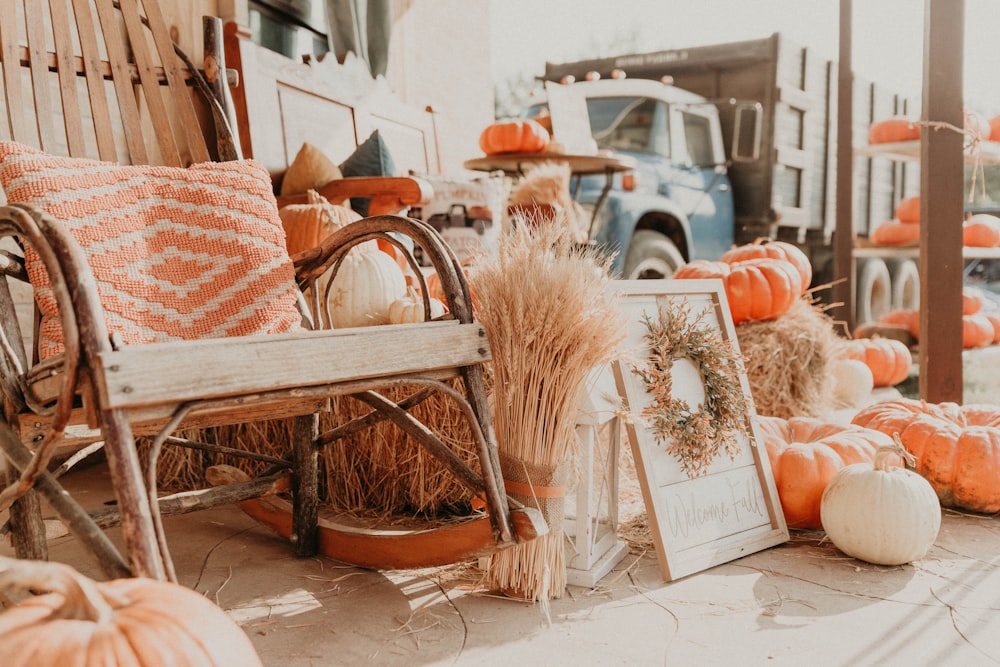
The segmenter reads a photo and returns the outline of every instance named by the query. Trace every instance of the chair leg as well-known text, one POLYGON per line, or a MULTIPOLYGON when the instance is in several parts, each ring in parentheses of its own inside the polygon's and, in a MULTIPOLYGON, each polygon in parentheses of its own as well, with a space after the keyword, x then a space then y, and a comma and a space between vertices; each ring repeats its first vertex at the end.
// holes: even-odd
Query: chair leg
POLYGON ((294 473, 292 477, 293 508, 291 541, 296 555, 306 557, 315 556, 318 552, 318 510, 319 506, 318 491, 318 454, 316 443, 319 431, 319 414, 295 417, 293 432, 293 453, 294 473))
MULTIPOLYGON (((33 490, 27 493, 14 503, 9 510, 12 544, 18 558, 25 559, 48 560, 48 553, 45 526, 42 518, 41 507, 38 493, 33 490)), ((14 482, 19 474, 10 466, 7 471, 7 484, 14 482)))

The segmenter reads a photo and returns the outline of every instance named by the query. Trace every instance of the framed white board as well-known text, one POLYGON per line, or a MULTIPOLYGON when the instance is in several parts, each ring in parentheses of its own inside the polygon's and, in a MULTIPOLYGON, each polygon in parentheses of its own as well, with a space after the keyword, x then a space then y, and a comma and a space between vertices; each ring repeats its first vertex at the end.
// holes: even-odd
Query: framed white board
MULTIPOLYGON (((646 317, 658 321, 662 309, 686 304, 690 321, 703 314, 694 326, 711 329, 738 351, 738 342, 721 280, 645 280, 613 282, 628 320, 629 329, 622 357, 614 363, 614 375, 624 409, 629 415, 627 428, 650 528, 664 580, 671 581, 788 541, 789 536, 764 445, 757 431, 752 398, 745 371, 734 374, 746 399, 746 413, 735 433, 739 451, 732 457, 718 454, 700 474, 693 475, 668 451, 641 414, 654 401, 645 381, 635 373, 649 361, 646 317)), ((697 411, 704 402, 706 388, 697 364, 687 360, 673 365, 670 399, 684 400, 697 411)))

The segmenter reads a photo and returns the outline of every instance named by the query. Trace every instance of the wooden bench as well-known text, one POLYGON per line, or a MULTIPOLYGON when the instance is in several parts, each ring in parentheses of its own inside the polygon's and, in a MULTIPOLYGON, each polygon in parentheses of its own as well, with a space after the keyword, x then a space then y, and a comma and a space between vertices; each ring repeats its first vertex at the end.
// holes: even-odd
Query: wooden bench
MULTIPOLYGON (((451 313, 448 321, 339 330, 304 330, 281 334, 232 336, 126 344, 108 322, 108 311, 86 248, 63 221, 20 201, 0 208, 0 233, 34 253, 35 265, 44 267, 58 311, 62 352, 42 359, 36 317, 35 331, 22 329, 10 287, 27 280, 26 258, 17 253, 0 254, 4 282, 0 282, 0 365, 5 427, 0 429, 0 444, 9 462, 7 488, 0 493, 0 510, 11 508, 10 528, 19 557, 46 558, 46 545, 36 492, 41 492, 73 534, 95 554, 108 576, 133 575, 175 580, 161 515, 249 500, 289 487, 292 497, 290 537, 297 555, 313 555, 318 549, 317 452, 323 440, 317 416, 334 396, 350 395, 371 406, 374 412, 354 427, 385 419, 393 421, 433 452, 469 489, 486 497, 488 530, 477 529, 480 550, 502 548, 546 531, 538 513, 509 502, 503 490, 481 369, 490 356, 484 329, 474 321, 467 286, 457 261, 432 227, 395 215, 375 215, 340 229, 317 247, 295 256, 293 283, 316 292, 317 283, 356 245, 377 238, 404 250, 403 236, 422 249, 437 271, 451 313), (156 491, 156 454, 164 444, 210 447, 174 436, 178 428, 214 426, 285 417, 294 419, 294 434, 288 457, 269 457, 274 473, 161 499, 156 491), (62 486, 50 465, 54 453, 69 442, 79 447, 93 441, 103 443, 118 509, 87 512, 62 486), (436 391, 456 401, 469 421, 479 456, 478 472, 455 458, 435 434, 406 410, 436 391), (416 393, 398 402, 389 400, 377 390, 404 384, 420 386, 416 393), (136 436, 152 435, 150 466, 143 470, 135 449, 136 436), (120 554, 101 528, 121 523, 125 552, 120 554), (461 391, 442 381, 458 377, 461 391)), ((0 61, 10 136, 0 136, 57 155, 108 159, 138 165, 157 162, 182 167, 236 147, 226 121, 231 117, 215 92, 205 97, 212 121, 207 141, 190 89, 213 90, 172 45, 156 3, 96 1, 97 14, 48 12, 42 3, 26 0, 15 8, 6 2, 0 10, 0 61), (49 113, 39 101, 51 93, 60 112, 49 113), (109 59, 100 60, 100 40, 109 59)), ((421 190, 395 190, 380 180, 375 192, 393 206, 422 195, 421 190)), ((208 21, 206 53, 223 61, 218 22, 208 21)), ((348 178, 338 196, 364 189, 348 178)))

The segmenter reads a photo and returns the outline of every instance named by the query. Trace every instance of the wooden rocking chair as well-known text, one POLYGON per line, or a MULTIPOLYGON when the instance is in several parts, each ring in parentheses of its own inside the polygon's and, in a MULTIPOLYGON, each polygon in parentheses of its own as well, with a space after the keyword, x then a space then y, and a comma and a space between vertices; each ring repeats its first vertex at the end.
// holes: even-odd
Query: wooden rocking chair
MULTIPOLYGON (((47 199, 44 179, 24 190, 37 160, 54 166, 56 180, 78 178, 90 163, 69 162, 82 157, 130 165, 157 164, 189 173, 191 163, 215 164, 249 189, 257 172, 241 159, 221 92, 226 82, 210 75, 225 72, 218 20, 206 20, 206 78, 175 48, 156 3, 149 0, 101 0, 67 3, 0 1, 0 80, 6 117, 0 138, 18 143, 1 146, 0 170, 18 162, 25 171, 7 187, 9 204, 0 208, 0 235, 7 247, 0 255, 0 376, 5 426, 0 426, 0 446, 7 458, 8 486, 0 494, 0 510, 10 508, 9 528, 19 557, 47 558, 39 493, 81 543, 94 553, 109 578, 130 575, 176 580, 160 516, 258 498, 288 485, 292 495, 291 541, 298 556, 317 553, 317 451, 324 441, 317 416, 334 396, 351 395, 372 407, 371 414, 342 427, 355 430, 388 418, 430 450, 470 490, 485 497, 487 510, 454 554, 466 557, 532 539, 547 530, 538 512, 507 500, 502 483, 481 372, 490 354, 484 330, 473 320, 467 284, 455 258, 433 229, 418 221, 391 215, 372 216, 343 228, 315 248, 288 261, 289 289, 319 293, 318 282, 357 244, 378 238, 405 251, 399 237, 411 238, 437 270, 450 312, 448 320, 350 329, 305 329, 286 321, 285 333, 231 334, 227 328, 204 335, 170 335, 141 345, 125 341, 112 318, 107 287, 91 246, 78 240, 80 224, 52 215, 59 208, 25 204, 24 191, 47 199), (156 454, 164 444, 207 447, 173 436, 179 428, 197 428, 294 417, 293 441, 288 459, 218 448, 273 464, 272 474, 170 497, 157 497, 156 454), (478 452, 479 471, 466 465, 407 410, 438 391, 455 400, 468 420, 478 452), (99 446, 106 455, 117 502, 116 510, 86 511, 59 483, 58 475, 99 446), (27 283, 34 292, 34 324, 22 328, 16 307, 27 283), (136 436, 153 437, 149 465, 143 471, 136 449, 136 436), (399 401, 388 400, 378 388, 418 385, 417 392, 399 401), (102 528, 121 524, 125 554, 119 552, 102 528), (56 451, 75 451, 57 471, 49 470, 56 451), (445 381, 460 378, 459 392, 445 381)), ((380 196, 410 205, 426 193, 413 179, 380 180, 380 196)), ((270 195, 249 197, 240 189, 233 199, 195 202, 212 208, 277 207, 270 195)), ((285 294, 276 270, 236 264, 222 270, 268 281, 285 294)), ((369 186, 347 179, 323 193, 332 199, 352 196, 369 186)), ((200 256, 204 269, 217 277, 221 265, 200 256)))

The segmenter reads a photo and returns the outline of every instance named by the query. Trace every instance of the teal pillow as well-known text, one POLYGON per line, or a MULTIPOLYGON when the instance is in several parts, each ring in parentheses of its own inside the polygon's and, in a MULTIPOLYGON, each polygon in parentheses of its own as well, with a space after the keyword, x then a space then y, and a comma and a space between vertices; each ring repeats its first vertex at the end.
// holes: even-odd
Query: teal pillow
MULTIPOLYGON (((396 176, 396 169, 389 148, 382 137, 379 130, 375 130, 339 167, 344 177, 396 176)), ((351 207, 362 216, 367 216, 370 197, 351 198, 351 207)))

